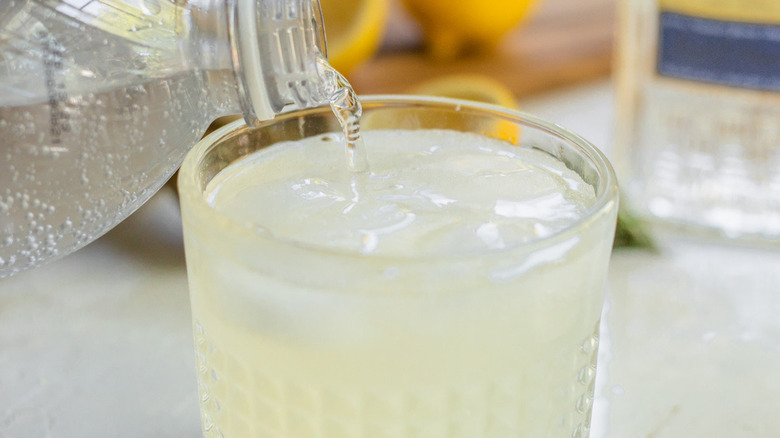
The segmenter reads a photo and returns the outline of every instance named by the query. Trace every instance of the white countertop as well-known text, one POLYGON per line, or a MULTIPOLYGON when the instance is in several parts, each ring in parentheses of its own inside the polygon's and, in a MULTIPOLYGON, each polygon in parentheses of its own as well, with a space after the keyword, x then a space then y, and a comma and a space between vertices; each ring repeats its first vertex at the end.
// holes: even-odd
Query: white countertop
MULTIPOLYGON (((200 437, 200 426, 186 278, 177 201, 172 192, 164 190, 124 223, 89 246, 53 264, 0 281, 0 437, 18 438, 55 437, 200 437)), ((590 139, 596 145, 608 151, 612 122, 612 93, 608 82, 604 81, 547 94, 521 103, 523 110, 557 122, 590 139)), ((694 283, 708 277, 707 269, 685 270, 687 265, 712 251, 696 246, 653 254, 618 252, 613 258, 612 289, 635 283, 650 291, 653 281, 674 283, 683 276, 694 283), (667 272, 676 272, 676 280, 667 280, 667 272)), ((597 399, 594 418, 595 437, 603 433, 606 398, 597 399)), ((778 253, 751 254, 754 260, 774 260, 778 253)), ((780 348, 768 357, 780 364, 780 348)), ((717 263, 710 263, 711 269, 719 270, 717 263)), ((659 433, 656 438, 676 436, 659 433)))
POLYGON ((200 426, 186 278, 177 201, 172 192, 164 191, 113 231, 79 251, 53 264, 0 281, 0 438, 92 437, 199 437, 200 426))

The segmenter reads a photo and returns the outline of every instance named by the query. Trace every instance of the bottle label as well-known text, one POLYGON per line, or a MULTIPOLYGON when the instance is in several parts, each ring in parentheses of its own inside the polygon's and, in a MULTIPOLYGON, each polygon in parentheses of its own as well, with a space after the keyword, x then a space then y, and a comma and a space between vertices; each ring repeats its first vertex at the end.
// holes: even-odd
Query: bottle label
POLYGON ((759 7, 747 8, 743 1, 723 0, 661 0, 660 5, 657 70, 660 75, 688 80, 761 90, 780 91, 780 3, 776 0, 753 0, 759 7))

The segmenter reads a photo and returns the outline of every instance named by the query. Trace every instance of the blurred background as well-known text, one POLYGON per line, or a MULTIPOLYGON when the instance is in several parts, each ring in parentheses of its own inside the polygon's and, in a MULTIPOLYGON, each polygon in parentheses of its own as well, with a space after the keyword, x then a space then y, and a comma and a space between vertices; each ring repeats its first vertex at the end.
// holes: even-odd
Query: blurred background
MULTIPOLYGON (((474 1, 372 0, 348 2, 358 4, 367 10, 359 10, 347 25, 344 15, 334 20, 337 0, 324 0, 323 4, 331 61, 336 68, 344 71, 359 94, 398 93, 410 92, 424 83, 450 75, 483 75, 501 83, 518 98, 572 84, 606 76, 610 72, 616 3, 612 0, 573 1, 569 0, 529 0, 486 2, 474 1), (374 54, 368 47, 358 47, 354 34, 377 43, 374 54)), ((471 84, 466 81, 459 87, 454 87, 468 90, 471 84)))
MULTIPOLYGON (((61 261, 0 281, 0 437, 200 437, 200 424, 184 259, 175 186, 171 184, 122 224, 91 245, 61 261)), ((760 239, 749 244, 646 223, 629 216, 622 219, 628 228, 613 255, 602 337, 592 434, 593 438, 776 437, 780 426, 780 270, 776 240, 760 239)), ((584 136, 614 159, 616 118, 615 54, 618 0, 322 0, 331 62, 348 77, 359 94, 400 93, 431 94, 490 102, 520 109, 556 122, 584 136)), ((777 97, 760 97, 777 111, 777 97)))

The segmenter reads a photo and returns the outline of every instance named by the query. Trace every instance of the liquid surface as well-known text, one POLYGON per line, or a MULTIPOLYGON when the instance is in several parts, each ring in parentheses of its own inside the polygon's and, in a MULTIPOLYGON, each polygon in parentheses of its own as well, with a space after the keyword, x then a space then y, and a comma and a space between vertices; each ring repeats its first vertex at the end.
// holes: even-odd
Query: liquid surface
POLYGON ((234 164, 215 178, 207 188, 210 205, 233 219, 260 227, 280 238, 312 245, 370 254, 403 255, 414 247, 416 254, 431 255, 498 250, 552 235, 578 220, 595 200, 594 189, 558 160, 543 152, 476 135, 443 130, 407 131, 367 131, 365 138, 371 165, 371 172, 349 173, 343 163, 343 137, 331 134, 311 138, 295 143, 281 143, 234 164))

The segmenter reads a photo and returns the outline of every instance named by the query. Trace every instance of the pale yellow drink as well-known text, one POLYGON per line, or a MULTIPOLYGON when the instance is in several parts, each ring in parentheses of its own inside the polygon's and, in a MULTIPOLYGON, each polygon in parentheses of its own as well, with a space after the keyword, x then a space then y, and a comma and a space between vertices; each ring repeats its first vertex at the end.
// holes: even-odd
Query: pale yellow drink
POLYGON ((183 196, 186 245, 196 339, 205 436, 302 438, 459 437, 587 437, 592 399, 599 317, 614 220, 614 202, 598 205, 602 197, 574 171, 547 153, 474 134, 437 130, 407 131, 365 131, 370 172, 357 174, 346 171, 341 143, 335 134, 278 144, 235 161, 213 177, 199 195, 218 221, 192 214, 183 196))

